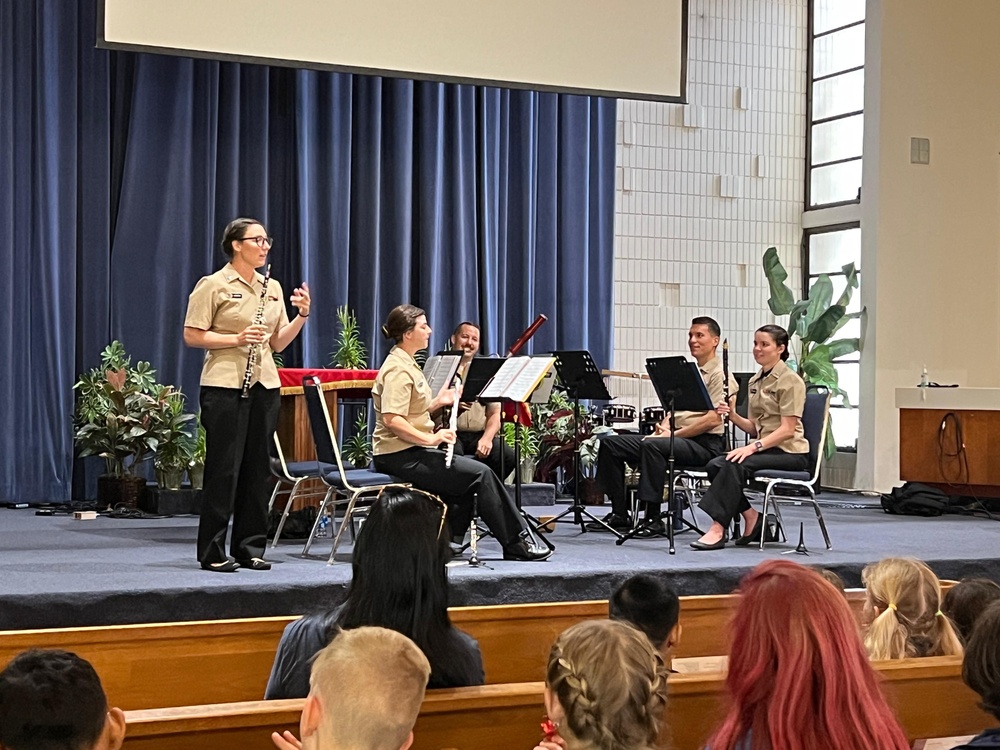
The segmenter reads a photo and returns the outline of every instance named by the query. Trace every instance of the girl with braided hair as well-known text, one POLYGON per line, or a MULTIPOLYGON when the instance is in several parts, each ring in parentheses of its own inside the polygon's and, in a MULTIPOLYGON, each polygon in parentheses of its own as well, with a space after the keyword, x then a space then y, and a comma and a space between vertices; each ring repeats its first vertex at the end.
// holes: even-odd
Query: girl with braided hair
POLYGON ((960 638, 950 619, 941 612, 942 599, 939 579, 925 563, 910 558, 887 558, 864 568, 861 579, 866 589, 866 615, 872 618, 865 634, 864 643, 872 660, 886 660, 928 656, 961 655, 963 650, 960 638))
POLYGON ((740 582, 738 603, 731 626, 732 635, 726 685, 729 696, 726 714, 707 746, 712 750, 906 750, 910 745, 881 690, 879 680, 865 653, 856 621, 845 597, 816 571, 786 560, 771 560, 759 565, 740 582))
POLYGON ((535 750, 647 750, 656 746, 666 706, 667 671, 662 658, 642 632, 620 621, 603 620, 582 622, 567 629, 555 641, 549 655, 545 693, 545 704, 554 737, 546 737, 535 750))

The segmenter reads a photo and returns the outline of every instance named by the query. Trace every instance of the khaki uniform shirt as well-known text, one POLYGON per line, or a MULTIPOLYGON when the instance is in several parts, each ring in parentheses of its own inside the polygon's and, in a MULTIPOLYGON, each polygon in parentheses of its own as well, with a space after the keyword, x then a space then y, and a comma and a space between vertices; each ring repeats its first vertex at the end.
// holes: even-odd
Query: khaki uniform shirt
MULTIPOLYGON (((224 334, 237 334, 253 323, 258 310, 263 282, 263 274, 255 273, 252 285, 245 281, 231 264, 227 263, 221 270, 200 279, 190 295, 184 326, 224 334)), ((244 345, 217 349, 206 349, 200 385, 233 388, 242 388, 251 346, 244 345)), ((269 335, 289 323, 280 283, 271 277, 268 284, 263 316, 269 335)), ((260 382, 268 389, 281 387, 268 338, 261 344, 250 385, 260 382)))
POLYGON ((763 371, 759 371, 749 382, 749 399, 748 418, 757 425, 758 441, 777 430, 781 424, 781 417, 794 416, 799 418, 795 433, 776 447, 788 453, 800 454, 809 452, 809 445, 804 435, 801 419, 804 410, 806 389, 805 384, 801 377, 790 369, 785 362, 779 360, 768 375, 762 378, 763 371))
MULTIPOLYGON (((704 381, 711 400, 714 405, 718 405, 724 401, 724 373, 721 360, 717 355, 706 362, 704 366, 699 366, 699 371, 704 381)), ((675 415, 675 425, 678 430, 689 425, 705 416, 709 412, 700 412, 678 411, 675 415)), ((730 372, 729 382, 729 390, 731 397, 738 392, 738 383, 730 372)), ((720 417, 720 423, 704 434, 724 435, 723 423, 720 417)))
POLYGON ((433 435, 434 425, 429 412, 433 396, 422 370, 411 355, 396 345, 386 358, 379 371, 372 390, 372 397, 377 421, 373 433, 373 454, 380 455, 398 452, 415 446, 399 438, 383 423, 383 414, 396 414, 404 417, 411 426, 422 432, 433 435))
MULTIPOLYGON (((464 432, 481 433, 485 431, 487 419, 487 405, 477 401, 471 402, 470 408, 459 414, 457 421, 457 432, 464 432)), ((463 366, 459 371, 461 377, 463 382, 465 381, 467 372, 467 367, 463 366)))

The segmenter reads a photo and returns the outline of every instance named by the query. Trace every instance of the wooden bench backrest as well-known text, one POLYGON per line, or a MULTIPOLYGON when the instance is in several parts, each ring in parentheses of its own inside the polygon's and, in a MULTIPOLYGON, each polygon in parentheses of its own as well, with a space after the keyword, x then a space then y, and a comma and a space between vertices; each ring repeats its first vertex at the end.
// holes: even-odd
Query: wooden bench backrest
MULTIPOLYGON (((0 667, 23 650, 34 647, 68 649, 91 661, 100 676, 110 701, 126 710, 255 700, 262 697, 282 630, 295 617, 271 617, 248 619, 0 632, 0 667)), ((462 607, 451 608, 452 622, 478 639, 483 653, 488 684, 542 681, 548 653, 554 638, 568 627, 583 620, 607 617, 608 601, 578 602, 462 607)), ((736 600, 735 595, 682 597, 681 616, 684 636, 674 655, 680 658, 724 654, 727 649, 729 620, 736 600)), ((847 593, 853 609, 860 614, 864 592, 854 591, 847 593)))
MULTIPOLYGON (((540 737, 539 724, 543 714, 542 683, 534 682, 428 692, 415 729, 415 749, 506 750, 531 747, 540 737)), ((201 747, 217 750, 271 750, 270 731, 296 728, 302 701, 256 702, 127 712, 129 727, 125 750, 184 750, 201 747)), ((919 737, 973 734, 992 724, 992 719, 977 707, 978 697, 961 682, 961 660, 955 656, 877 663, 888 694, 911 741, 919 737)), ((720 717, 724 704, 724 675, 672 675, 663 747, 668 737, 673 750, 700 750, 720 717)))

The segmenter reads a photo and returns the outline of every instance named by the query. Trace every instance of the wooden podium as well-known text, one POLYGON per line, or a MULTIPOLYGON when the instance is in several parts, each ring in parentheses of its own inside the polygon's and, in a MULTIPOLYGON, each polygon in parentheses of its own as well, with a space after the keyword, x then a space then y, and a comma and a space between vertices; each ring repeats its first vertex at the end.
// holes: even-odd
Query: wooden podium
POLYGON ((900 479, 934 486, 951 495, 974 495, 978 497, 1000 497, 1000 461, 995 460, 1000 446, 1000 389, 982 388, 896 388, 896 404, 899 414, 900 479))
POLYGON ((317 456, 312 436, 306 403, 301 383, 304 376, 313 375, 320 379, 335 434, 337 430, 338 408, 340 399, 365 399, 370 397, 377 370, 306 369, 291 368, 280 368, 278 372, 281 379, 281 402, 278 420, 277 433, 287 462, 315 460, 317 456))

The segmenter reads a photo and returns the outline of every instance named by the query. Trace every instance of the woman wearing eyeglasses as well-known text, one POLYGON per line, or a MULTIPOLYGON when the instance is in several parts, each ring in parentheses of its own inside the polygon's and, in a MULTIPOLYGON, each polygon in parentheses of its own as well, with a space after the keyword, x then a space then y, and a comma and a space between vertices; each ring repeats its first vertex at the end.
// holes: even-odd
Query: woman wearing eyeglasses
POLYGON ((455 455, 450 466, 446 466, 446 452, 438 446, 456 443, 456 431, 448 429, 435 432, 431 412, 453 403, 454 391, 448 390, 434 396, 414 357, 415 353, 427 347, 432 332, 423 310, 412 305, 399 305, 391 311, 382 329, 384 336, 395 342, 378 373, 372 392, 376 423, 373 433, 373 461, 376 469, 451 500, 459 501, 471 508, 474 495, 478 500, 478 510, 483 520, 500 543, 506 560, 544 560, 551 554, 549 549, 533 543, 523 519, 496 474, 485 464, 471 457, 455 455))
POLYGON ((397 485, 386 487, 374 502, 358 535, 352 558, 352 577, 345 601, 331 611, 307 615, 288 625, 282 635, 265 693, 265 699, 304 698, 309 692, 310 669, 314 655, 331 642, 341 630, 367 626, 385 627, 406 635, 420 647, 432 667, 428 688, 460 687, 483 684, 485 679, 480 646, 470 635, 452 626, 448 612, 447 562, 451 559, 445 528, 447 508, 438 497, 397 485))
POLYGON ((298 335, 310 313, 310 294, 305 282, 289 298, 299 315, 289 322, 280 283, 256 272, 266 264, 272 240, 259 220, 240 217, 226 225, 221 248, 230 261, 220 270, 199 280, 190 296, 184 326, 184 342, 189 346, 206 350, 200 384, 201 422, 206 431, 207 446, 202 506, 197 545, 197 558, 205 570, 233 573, 241 567, 265 571, 271 567, 263 558, 267 529, 269 442, 276 427, 280 384, 272 353, 282 351, 298 335), (230 516, 233 526, 228 557, 225 543, 230 516), (252 347, 257 347, 250 367, 252 347))

